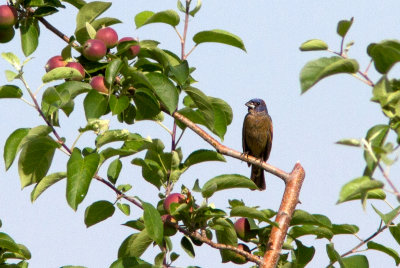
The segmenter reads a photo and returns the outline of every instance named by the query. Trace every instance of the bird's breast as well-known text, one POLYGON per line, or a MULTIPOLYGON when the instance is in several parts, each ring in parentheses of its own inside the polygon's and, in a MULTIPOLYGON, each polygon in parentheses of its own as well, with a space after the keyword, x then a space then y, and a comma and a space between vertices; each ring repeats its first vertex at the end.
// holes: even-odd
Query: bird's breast
POLYGON ((257 114, 251 114, 251 113, 247 115, 244 123, 245 125, 245 136, 246 142, 250 149, 254 155, 261 155, 268 141, 271 137, 270 138, 271 124, 272 124, 269 116, 266 114, 261 115, 257 114))

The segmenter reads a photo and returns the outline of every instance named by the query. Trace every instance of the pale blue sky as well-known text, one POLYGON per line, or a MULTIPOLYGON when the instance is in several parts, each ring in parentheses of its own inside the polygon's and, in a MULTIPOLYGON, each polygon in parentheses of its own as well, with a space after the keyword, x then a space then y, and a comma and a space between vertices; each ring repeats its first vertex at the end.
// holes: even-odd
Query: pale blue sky
MULTIPOLYGON (((246 109, 244 103, 255 96, 265 99, 274 123, 274 140, 269 163, 290 172, 296 161, 300 161, 306 170, 306 177, 300 197, 302 203, 297 207, 312 213, 326 214, 334 223, 351 223, 360 226, 359 237, 366 238, 378 228, 379 220, 370 207, 364 212, 358 201, 335 206, 341 186, 346 182, 361 175, 364 165, 361 151, 333 144, 338 140, 351 137, 359 138, 364 136, 369 127, 379 123, 386 123, 386 118, 382 116, 378 105, 369 102, 372 89, 347 74, 324 80, 304 95, 300 97, 299 72, 305 63, 320 56, 331 56, 324 53, 302 53, 297 49, 303 41, 314 38, 324 39, 334 50, 339 48, 340 40, 335 31, 338 20, 356 18, 348 36, 348 41, 354 40, 355 44, 348 55, 358 59, 362 70, 370 60, 366 55, 366 45, 390 38, 397 40, 400 32, 399 1, 393 1, 319 1, 219 1, 204 1, 202 10, 190 22, 188 36, 188 50, 192 47, 191 37, 200 30, 223 29, 242 37, 248 52, 217 44, 201 44, 188 59, 190 65, 198 68, 193 75, 199 82, 196 86, 209 95, 225 99, 232 107, 234 115, 233 121, 226 134, 224 144, 241 151, 241 128, 246 109)), ((133 206, 130 218, 117 211, 113 217, 88 229, 84 225, 83 218, 85 207, 100 199, 114 201, 114 192, 94 180, 85 200, 75 213, 67 204, 65 198, 65 182, 60 182, 44 193, 33 205, 30 201, 31 186, 21 192, 16 164, 6 174, 1 163, 0 189, 0 219, 4 222, 1 230, 29 248, 33 256, 29 267, 57 267, 70 264, 91 267, 107 267, 116 259, 119 245, 133 230, 119 225, 142 214, 133 206)), ((149 25, 135 31, 134 15, 144 10, 158 11, 176 8, 176 1, 146 0, 116 0, 104 16, 118 17, 124 23, 114 26, 120 37, 130 36, 161 41, 161 47, 179 53, 180 43, 172 28, 159 24, 149 25)), ((251 192, 244 190, 233 190, 214 195, 210 201, 222 208, 228 207, 227 198, 243 198, 247 205, 277 210, 284 187, 280 180, 267 173, 267 190, 263 192, 251 192)), ((1 156, 5 140, 15 128, 33 127, 43 123, 32 108, 18 100, 1 100, 0 112, 3 116, 0 122, 1 156)), ((40 86, 46 60, 60 53, 65 44, 42 26, 39 49, 33 54, 35 58, 25 67, 26 77, 32 88, 40 86)), ((197 177, 202 185, 214 176, 225 173, 251 174, 245 163, 229 158, 227 163, 199 165, 185 174, 176 188, 178 192, 182 183, 191 188, 197 177)), ((179 266, 197 265, 203 267, 234 267, 231 263, 222 265, 218 251, 205 246, 196 248, 196 259, 187 258, 176 239, 174 249, 182 255, 175 264, 179 266)), ((140 196, 143 200, 157 204, 155 187, 145 183, 138 168, 126 162, 119 183, 132 183, 133 189, 130 194, 140 196)), ((78 133, 77 128, 85 125, 81 98, 77 98, 75 111, 69 118, 61 117, 62 128, 59 132, 70 145, 78 133)), ((68 36, 73 33, 76 9, 66 3, 67 9, 47 19, 68 36)), ((162 138, 168 149, 170 144, 169 136, 155 123, 140 122, 127 128, 146 136, 162 138)), ((312 238, 301 239, 306 246, 314 245, 318 249, 310 267, 325 267, 328 263, 325 248, 326 240, 316 241, 312 238)), ((201 139, 187 130, 181 144, 185 156, 196 148, 211 148, 201 139)), ((370 267, 394 267, 394 261, 382 253, 374 252, 369 255, 370 267)), ((358 240, 353 237, 342 236, 333 240, 338 251, 343 253, 357 244, 358 240)), ((11 43, 0 45, 1 52, 12 51, 22 58, 18 35, 11 43)), ((67 157, 59 152, 50 171, 64 171, 67 157)), ((391 245, 399 252, 399 248, 390 235, 383 234, 375 241, 391 245)), ((93 145, 93 135, 85 134, 77 146, 93 145)), ((150 248, 142 257, 151 262, 157 252, 150 248)), ((382 212, 390 209, 381 202, 373 202, 382 212)), ((9 68, 5 61, 0 60, 0 72, 9 68)), ((6 84, 5 75, 0 75, 0 84, 6 84)), ((118 123, 112 123, 113 128, 125 128, 118 123)), ((107 169, 103 168, 99 174, 105 177, 107 169)), ((399 174, 399 168, 391 170, 393 175, 399 174)), ((375 81, 378 76, 372 70, 371 76, 375 81)), ((169 118, 164 124, 171 127, 169 118)), ((200 202, 202 196, 194 195, 200 202)))

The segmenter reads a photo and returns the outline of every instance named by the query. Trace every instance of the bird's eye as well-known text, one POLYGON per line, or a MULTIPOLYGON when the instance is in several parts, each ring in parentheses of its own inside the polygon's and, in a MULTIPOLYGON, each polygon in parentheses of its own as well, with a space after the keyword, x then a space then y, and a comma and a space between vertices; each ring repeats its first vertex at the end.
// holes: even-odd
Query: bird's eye
POLYGON ((256 102, 257 105, 260 105, 260 102, 256 102))

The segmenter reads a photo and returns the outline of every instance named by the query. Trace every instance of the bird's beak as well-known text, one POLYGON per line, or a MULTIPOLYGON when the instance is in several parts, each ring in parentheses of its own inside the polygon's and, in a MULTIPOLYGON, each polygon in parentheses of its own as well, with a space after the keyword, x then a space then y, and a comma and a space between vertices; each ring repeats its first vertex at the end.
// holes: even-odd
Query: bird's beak
POLYGON ((254 106, 253 102, 250 101, 244 104, 250 109, 254 109, 255 108, 255 104, 254 106))

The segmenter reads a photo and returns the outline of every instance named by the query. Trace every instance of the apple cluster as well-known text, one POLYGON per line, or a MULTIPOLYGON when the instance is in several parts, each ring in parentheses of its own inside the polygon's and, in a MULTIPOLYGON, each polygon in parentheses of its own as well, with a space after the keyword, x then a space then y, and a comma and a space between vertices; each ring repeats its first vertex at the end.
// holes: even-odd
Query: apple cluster
POLYGON ((18 19, 18 15, 17 11, 13 6, 5 5, 0 5, 0 43, 6 43, 12 40, 15 34, 15 31, 13 26, 17 23, 18 19))
MULTIPOLYGON (((94 39, 90 39, 85 42, 81 48, 81 52, 84 58, 89 61, 94 62, 102 60, 110 51, 110 50, 118 45, 128 41, 137 41, 137 39, 130 37, 125 37, 118 40, 118 35, 116 31, 110 27, 103 27, 97 31, 94 39)), ((85 79, 85 69, 79 62, 73 61, 69 61, 58 55, 49 59, 45 67, 47 73, 48 72, 59 67, 69 67, 77 69, 82 74, 81 78, 75 78, 79 81, 85 79)), ((103 94, 108 94, 108 89, 103 75, 99 75, 91 77, 90 83, 92 88, 103 94)), ((140 51, 140 45, 132 45, 124 52, 123 56, 130 60, 136 57, 140 51)))

